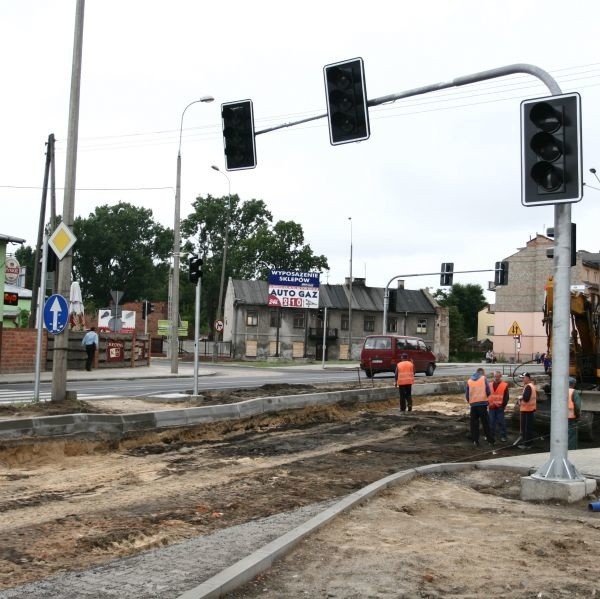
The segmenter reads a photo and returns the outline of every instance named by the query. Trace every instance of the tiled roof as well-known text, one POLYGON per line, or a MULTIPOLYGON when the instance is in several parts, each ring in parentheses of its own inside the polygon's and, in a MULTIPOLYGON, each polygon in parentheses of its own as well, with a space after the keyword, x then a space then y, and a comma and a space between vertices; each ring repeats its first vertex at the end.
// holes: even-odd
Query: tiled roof
MULTIPOLYGON (((389 313, 398 313, 407 312, 412 313, 431 314, 435 312, 434 307, 424 292, 420 290, 390 289, 390 300, 389 313)), ((368 287, 364 285, 353 285, 352 292, 352 310, 383 312, 384 288, 374 287, 368 287)), ((258 281, 232 280, 235 299, 250 305, 267 305, 268 285, 266 281, 258 281)), ((338 285, 322 284, 320 288, 320 294, 319 306, 342 310, 348 310, 349 288, 345 285, 338 285)))

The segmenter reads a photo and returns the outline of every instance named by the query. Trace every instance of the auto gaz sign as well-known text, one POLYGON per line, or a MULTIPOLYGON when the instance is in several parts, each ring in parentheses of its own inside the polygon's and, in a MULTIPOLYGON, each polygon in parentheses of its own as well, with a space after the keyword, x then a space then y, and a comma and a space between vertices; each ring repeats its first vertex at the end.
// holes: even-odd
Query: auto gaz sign
POLYGON ((270 272, 268 282, 268 305, 272 307, 307 308, 318 308, 319 300, 319 273, 313 272, 306 273, 298 271, 291 271, 275 270, 270 272))

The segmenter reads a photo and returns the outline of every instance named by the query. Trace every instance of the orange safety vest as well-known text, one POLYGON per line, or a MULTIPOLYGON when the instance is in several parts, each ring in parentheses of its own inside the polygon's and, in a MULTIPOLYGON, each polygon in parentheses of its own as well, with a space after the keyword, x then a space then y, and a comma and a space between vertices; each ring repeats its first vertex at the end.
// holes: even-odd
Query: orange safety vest
POLYGON ((483 375, 479 379, 475 380, 469 379, 467 383, 469 390, 469 404, 484 402, 488 400, 486 392, 486 379, 483 375))
POLYGON ((575 410, 575 405, 573 399, 574 391, 575 390, 570 388, 568 392, 568 418, 569 420, 574 419, 572 420, 576 419, 575 410))
POLYGON ((529 401, 520 400, 520 412, 531 412, 536 411, 537 393, 535 387, 533 383, 529 383, 525 386, 529 386, 531 389, 531 395, 529 401))
POLYGON ((397 385, 401 386, 406 385, 412 385, 414 382, 414 368, 412 362, 405 360, 404 361, 398 362, 396 366, 397 370, 397 385))
POLYGON ((492 383, 490 386, 490 394, 488 400, 489 408, 497 408, 502 407, 503 402, 504 398, 504 393, 508 386, 508 383, 501 381, 495 391, 492 383))

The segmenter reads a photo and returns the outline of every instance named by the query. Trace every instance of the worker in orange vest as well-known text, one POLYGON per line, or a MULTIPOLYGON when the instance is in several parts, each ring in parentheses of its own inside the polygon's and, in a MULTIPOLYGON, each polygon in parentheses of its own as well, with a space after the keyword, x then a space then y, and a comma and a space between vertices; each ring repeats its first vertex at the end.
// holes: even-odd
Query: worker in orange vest
POLYGON ((412 386, 414 382, 414 366, 406 353, 401 355, 401 361, 397 363, 395 377, 396 377, 395 384, 399 389, 400 405, 400 411, 403 412, 407 409, 412 412, 412 386))
POLYGON ((568 449, 573 450, 577 449, 578 441, 578 422, 581 410, 581 397, 579 392, 575 390, 576 380, 574 377, 569 377, 568 404, 568 449))
POLYGON ((490 394, 488 398, 488 408, 490 428, 495 438, 497 428, 499 427, 500 431, 500 438, 501 442, 507 442, 507 436, 505 418, 505 409, 509 401, 508 383, 502 380, 502 373, 497 369, 493 376, 493 380, 490 386, 490 394))
POLYGON ((519 449, 527 449, 531 447, 534 436, 534 423, 535 413, 537 406, 537 392, 530 373, 527 372, 522 375, 524 388, 522 394, 519 398, 520 424, 522 438, 522 442, 518 446, 519 449))
POLYGON ((470 406, 470 426, 471 438, 475 447, 480 448, 479 437, 480 437, 479 422, 481 421, 485 435, 489 443, 493 447, 495 440, 493 435, 490 429, 488 413, 488 397, 490 393, 490 388, 485 376, 485 372, 483 368, 478 368, 476 372, 471 376, 467 382, 465 394, 466 400, 470 406))

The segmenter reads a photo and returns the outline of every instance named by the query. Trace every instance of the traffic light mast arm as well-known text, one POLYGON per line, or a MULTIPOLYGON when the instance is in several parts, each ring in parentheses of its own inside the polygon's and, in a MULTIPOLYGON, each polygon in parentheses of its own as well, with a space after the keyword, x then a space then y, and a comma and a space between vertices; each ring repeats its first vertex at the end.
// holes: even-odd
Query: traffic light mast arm
MULTIPOLYGON (((439 275, 448 274, 443 272, 431 272, 429 273, 422 273, 404 274, 396 275, 389 280, 385 288, 384 293, 383 320, 383 334, 387 334, 387 317, 389 305, 389 287, 392 282, 397 279, 402 278, 439 275)), ((453 270, 452 274, 472 273, 483 272, 495 272, 495 269, 481 269, 479 270, 462 270, 464 271, 453 270)))
MULTIPOLYGON (((397 93, 379 97, 368 101, 366 105, 370 107, 393 102, 401 99, 469 84, 518 73, 526 73, 536 77, 544 83, 552 94, 560 94, 561 90, 551 75, 541 68, 528 64, 519 63, 459 77, 447 82, 441 82, 397 93)), ((314 121, 327 117, 327 113, 277 125, 254 133, 257 135, 314 121)))

